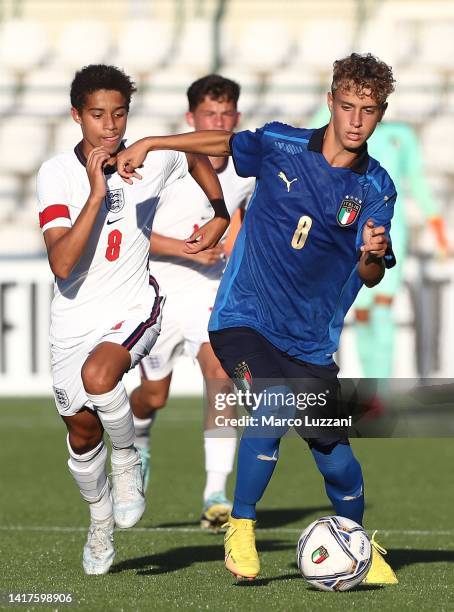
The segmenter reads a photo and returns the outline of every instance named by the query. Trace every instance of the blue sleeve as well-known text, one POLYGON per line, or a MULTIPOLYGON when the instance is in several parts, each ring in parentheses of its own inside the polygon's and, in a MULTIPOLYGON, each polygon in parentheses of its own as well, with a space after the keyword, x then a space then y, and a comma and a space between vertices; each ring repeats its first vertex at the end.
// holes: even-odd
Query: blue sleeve
POLYGON ((358 251, 363 244, 363 239, 362 235, 365 224, 371 218, 374 222, 375 226, 384 226, 386 235, 390 242, 389 246, 384 259, 386 268, 391 268, 397 263, 392 248, 391 237, 390 233, 391 227, 391 222, 394 212, 394 206, 396 202, 397 195, 393 184, 391 182, 391 187, 377 194, 375 198, 363 211, 358 223, 358 227, 356 239, 356 248, 358 251))
POLYGON ((232 157, 237 174, 242 177, 259 177, 262 163, 262 149, 263 127, 253 132, 247 130, 239 132, 233 135, 230 142, 232 157))

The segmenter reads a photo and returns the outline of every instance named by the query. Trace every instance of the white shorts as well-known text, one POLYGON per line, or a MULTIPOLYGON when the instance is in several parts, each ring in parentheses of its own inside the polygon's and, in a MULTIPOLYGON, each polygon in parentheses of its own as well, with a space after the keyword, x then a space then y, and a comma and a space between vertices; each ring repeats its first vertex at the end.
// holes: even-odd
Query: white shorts
POLYGON ((86 395, 81 376, 81 369, 90 352, 101 342, 112 342, 124 346, 131 354, 131 369, 135 367, 143 357, 147 355, 155 344, 160 332, 163 307, 165 300, 164 296, 160 295, 155 297, 151 310, 149 304, 132 309, 128 313, 128 317, 108 329, 98 330, 83 337, 78 345, 68 348, 62 348, 51 344, 51 365, 55 400, 58 411, 62 416, 73 416, 85 406, 92 407, 86 395))
POLYGON ((153 381, 160 380, 168 376, 172 371, 176 360, 185 353, 195 360, 202 344, 209 342, 208 325, 219 285, 219 281, 215 280, 207 283, 201 287, 194 290, 191 295, 171 294, 167 295, 166 308, 161 333, 153 349, 152 353, 142 360, 139 366, 142 378, 153 381))

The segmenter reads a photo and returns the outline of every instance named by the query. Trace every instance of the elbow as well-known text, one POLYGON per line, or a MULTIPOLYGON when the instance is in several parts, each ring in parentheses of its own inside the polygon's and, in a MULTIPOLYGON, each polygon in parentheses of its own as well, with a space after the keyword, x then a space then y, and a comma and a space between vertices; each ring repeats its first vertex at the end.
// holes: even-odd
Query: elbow
POLYGON ((61 280, 65 280, 69 277, 70 273, 70 271, 63 270, 51 268, 54 275, 57 279, 61 280))
POLYGON ((363 279, 363 281, 364 285, 368 288, 372 288, 379 284, 379 283, 381 279, 369 280, 371 279, 363 279))
POLYGON ((54 262, 50 261, 50 266, 51 270, 55 277, 61 280, 66 280, 71 273, 72 270, 73 269, 61 262, 54 262))
POLYGON ((360 273, 360 277, 362 281, 367 288, 372 288, 379 284, 383 278, 384 276, 384 269, 380 269, 378 273, 374 274, 367 274, 361 275, 360 273))

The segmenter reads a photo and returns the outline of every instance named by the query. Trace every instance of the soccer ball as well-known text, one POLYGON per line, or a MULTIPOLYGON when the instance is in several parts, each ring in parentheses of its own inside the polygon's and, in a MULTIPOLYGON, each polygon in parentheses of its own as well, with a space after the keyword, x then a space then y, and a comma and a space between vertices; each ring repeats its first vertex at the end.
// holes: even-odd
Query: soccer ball
POLYGON ((371 561, 371 544, 369 538, 363 528, 354 521, 341 516, 327 516, 314 521, 302 533, 297 544, 297 563, 303 577, 312 585, 318 589, 329 591, 346 591, 360 583, 366 575, 370 567, 371 561))

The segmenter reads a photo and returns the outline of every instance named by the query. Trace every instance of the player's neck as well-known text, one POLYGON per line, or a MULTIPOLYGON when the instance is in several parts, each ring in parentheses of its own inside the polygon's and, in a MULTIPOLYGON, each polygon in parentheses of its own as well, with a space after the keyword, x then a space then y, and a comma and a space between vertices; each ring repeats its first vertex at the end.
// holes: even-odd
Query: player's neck
POLYGON ((335 134, 333 125, 330 123, 327 128, 325 133, 322 150, 323 155, 329 164, 333 167, 348 168, 352 166, 358 157, 358 153, 347 150, 342 145, 337 139, 335 134))

